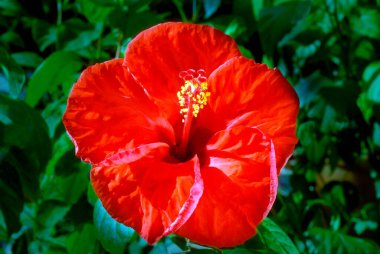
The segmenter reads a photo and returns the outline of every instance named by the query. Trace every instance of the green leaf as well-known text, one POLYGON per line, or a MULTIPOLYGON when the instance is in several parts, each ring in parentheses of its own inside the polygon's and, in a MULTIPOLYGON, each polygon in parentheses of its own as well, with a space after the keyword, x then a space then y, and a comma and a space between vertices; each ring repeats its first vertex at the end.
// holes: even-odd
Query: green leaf
POLYGON ((97 197, 92 185, 91 182, 89 182, 87 188, 87 200, 91 205, 95 206, 96 202, 98 201, 98 197, 97 197))
POLYGON ((51 228, 53 227, 63 219, 71 207, 63 203, 51 200, 48 200, 39 205, 38 212, 38 221, 39 225, 44 227, 47 228, 51 228))
POLYGON ((264 4, 264 0, 251 0, 253 9, 253 13, 256 21, 258 21, 260 16, 260 13, 263 8, 264 4))
POLYGON ((46 124, 38 112, 23 102, 13 100, 0 94, 0 129, 2 137, 0 140, 0 146, 4 148, 8 148, 4 161, 7 166, 3 166, 5 171, 10 171, 15 170, 18 174, 24 194, 30 198, 37 198, 39 190, 39 177, 45 166, 51 154, 51 144, 47 132, 47 128, 46 124))
MULTIPOLYGON (((69 157, 73 157, 66 165, 65 169, 71 170, 75 170, 75 172, 68 173, 67 175, 47 174, 46 175, 43 182, 41 187, 43 195, 46 199, 50 199, 57 200, 64 202, 68 204, 73 204, 77 202, 86 189, 87 185, 89 181, 88 176, 88 165, 83 164, 76 158, 71 154, 67 157, 63 157, 63 159, 67 159, 69 157), (77 164, 73 163, 73 160, 77 160, 77 164), (66 167, 71 165, 71 169, 66 167)), ((61 163, 64 160, 60 160, 61 163)))
POLYGON ((9 93, 10 97, 15 99, 19 97, 23 87, 25 80, 25 76, 24 72, 10 55, 2 48, 0 48, 0 66, 6 77, 8 85, 7 89, 7 93, 9 93))
POLYGON ((368 88, 367 93, 367 98, 371 101, 376 103, 380 103, 380 61, 376 61, 369 64, 364 71, 363 76, 364 85, 363 89, 364 89, 368 88))
POLYGON ((356 221, 355 219, 355 224, 354 228, 356 233, 359 235, 360 235, 366 231, 369 230, 376 230, 378 227, 378 223, 374 221, 370 220, 365 220, 357 219, 356 221))
MULTIPOLYGON (((259 13, 261 9, 260 4, 261 0, 234 0, 233 3, 232 17, 236 19, 237 18, 242 19, 243 21, 243 25, 239 28, 245 31, 242 35, 244 41, 250 40, 249 39, 249 37, 256 31, 258 27, 257 22, 258 20, 254 15, 256 9, 259 13)), ((215 18, 219 18, 222 16, 215 16, 215 18)))
POLYGON ((379 123, 375 123, 374 125, 373 132, 373 141, 376 146, 380 147, 380 125, 379 123))
POLYGON ((295 24, 306 16, 310 10, 311 6, 310 1, 286 1, 274 7, 262 9, 260 13, 259 24, 259 29, 260 39, 262 47, 266 53, 270 56, 272 56, 279 41, 292 29, 295 24))
POLYGON ((55 225, 61 222, 70 209, 70 207, 63 203, 49 200, 44 202, 40 204, 34 203, 26 203, 20 216, 20 220, 22 224, 30 229, 34 230, 40 239, 50 239, 51 235, 55 233, 55 225))
POLYGON ((351 25, 354 32, 359 35, 362 36, 380 40, 380 12, 376 9, 361 8, 360 7, 359 12, 356 16, 353 16, 350 20, 351 25))
POLYGON ((125 38, 132 37, 136 36, 139 32, 152 26, 156 24, 164 21, 164 17, 168 15, 165 13, 157 14, 150 11, 138 12, 134 12, 126 14, 126 12, 121 9, 116 9, 111 12, 109 19, 111 26, 119 29, 123 34, 125 38))
POLYGON ((221 4, 221 0, 204 0, 203 3, 203 5, 205 13, 204 17, 206 18, 206 19, 210 17, 217 11, 221 4))
POLYGON ((77 0, 77 3, 79 8, 79 12, 83 14, 91 23, 96 23, 104 21, 112 10, 114 9, 114 6, 108 7, 109 6, 104 6, 94 1, 82 0, 77 0))
POLYGON ((262 241, 266 246, 266 248, 276 253, 281 254, 295 254, 299 253, 298 249, 297 249, 292 241, 280 227, 270 219, 266 218, 258 227, 259 236, 255 237, 260 237, 262 241))
POLYGON ((3 213, 2 209, 1 211, 0 209, 0 241, 6 241, 8 234, 7 227, 3 213))
POLYGON ((335 253, 358 254, 368 254, 379 253, 380 249, 376 244, 368 240, 358 238, 354 237, 338 232, 336 232, 326 229, 316 227, 309 229, 307 233, 312 240, 314 246, 307 246, 309 247, 313 247, 315 253, 335 253))
POLYGON ((44 175, 41 181, 41 189, 42 195, 45 199, 62 201, 68 204, 72 204, 76 203, 85 191, 89 181, 88 176, 90 166, 82 162, 74 156, 74 148, 72 143, 67 134, 63 133, 56 141, 54 144, 53 155, 48 164, 44 175))
POLYGON ((16 45, 20 47, 25 47, 25 44, 23 39, 20 35, 13 31, 10 30, 0 35, 0 42, 2 42, 7 43, 12 45, 16 45))
POLYGON ((47 107, 43 110, 42 115, 42 116, 45 120, 48 126, 49 130, 49 136, 53 139, 57 126, 62 123, 62 117, 65 111, 66 107, 66 102, 62 102, 62 100, 58 100, 51 103, 47 105, 47 107))
POLYGON ((82 49, 87 47, 91 45, 91 43, 99 38, 103 30, 103 26, 102 23, 97 23, 94 29, 85 31, 81 31, 77 36, 77 37, 70 41, 66 44, 65 49, 67 51, 74 51, 82 49))
POLYGON ((32 35, 35 41, 39 47, 40 51, 44 51, 45 49, 58 41, 58 31, 57 26, 55 26, 43 20, 37 19, 32 19, 31 23, 32 27, 32 35))
POLYGON ((31 106, 35 106, 46 92, 60 84, 61 84, 69 77, 77 73, 82 66, 82 64, 76 56, 72 53, 61 51, 57 51, 51 55, 45 60, 40 65, 32 76, 27 86, 26 102, 31 106))
POLYGON ((301 145, 305 148, 306 156, 311 162, 318 163, 323 159, 326 152, 325 148, 329 141, 329 136, 324 136, 321 138, 317 136, 317 127, 314 121, 308 121, 299 125, 297 133, 297 137, 298 135, 301 145))
POLYGON ((10 146, 14 146, 27 152, 30 157, 35 156, 39 162, 39 167, 43 167, 47 162, 50 157, 51 145, 47 132, 47 125, 38 112, 23 102, 10 99, 0 94, 0 126, 3 126, 3 137, 0 141, 1 147, 10 146))
POLYGON ((0 10, 2 15, 13 16, 18 14, 22 9, 21 5, 19 4, 17 0, 0 0, 0 10))
POLYGON ((37 53, 33 52, 18 52, 12 54, 12 57, 16 62, 18 64, 21 66, 36 68, 43 60, 37 53))
POLYGON ((104 208, 99 200, 96 204, 94 210, 94 223, 97 236, 101 243, 104 248, 108 251, 113 254, 123 253, 126 245, 131 239, 134 233, 134 230, 120 223, 111 218, 111 217, 104 208))
POLYGON ((0 192, 2 197, 0 200, 0 209, 2 214, 5 221, 6 226, 1 226, 5 228, 1 233, 6 239, 11 234, 15 232, 20 229, 19 215, 22 210, 23 204, 22 196, 18 193, 19 191, 13 189, 3 181, 3 179, 0 179, 0 192), (5 235, 2 234, 8 233, 5 235))
POLYGON ((248 49, 241 45, 238 45, 239 49, 243 56, 248 57, 246 58, 254 59, 253 55, 252 54, 248 49))
POLYGON ((68 254, 74 254, 93 253, 94 251, 94 246, 96 239, 94 226, 89 224, 84 224, 83 228, 79 231, 72 234, 67 238, 67 248, 68 254))

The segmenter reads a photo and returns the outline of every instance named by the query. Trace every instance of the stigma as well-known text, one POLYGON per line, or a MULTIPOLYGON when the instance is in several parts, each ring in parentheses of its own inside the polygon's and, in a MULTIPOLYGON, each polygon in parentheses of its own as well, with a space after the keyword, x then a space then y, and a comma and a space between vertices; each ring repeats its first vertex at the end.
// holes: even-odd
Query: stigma
POLYGON ((208 92, 208 87, 206 75, 205 71, 202 69, 195 71, 193 68, 188 70, 179 72, 179 76, 184 82, 177 94, 178 99, 180 107, 180 112, 183 117, 181 121, 184 123, 188 117, 197 117, 200 110, 204 108, 207 104, 208 99, 210 96, 210 92, 208 92))

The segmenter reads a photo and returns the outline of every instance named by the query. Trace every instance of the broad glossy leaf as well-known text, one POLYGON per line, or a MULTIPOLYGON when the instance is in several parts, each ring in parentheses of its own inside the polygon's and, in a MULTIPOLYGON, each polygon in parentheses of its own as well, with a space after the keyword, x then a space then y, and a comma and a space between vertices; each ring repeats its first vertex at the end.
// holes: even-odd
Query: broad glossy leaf
MULTIPOLYGON (((68 204, 73 204, 77 202, 82 195, 86 189, 89 179, 88 174, 87 165, 79 166, 80 164, 75 165, 72 160, 66 164, 66 168, 71 171, 76 170, 76 172, 72 172, 65 175, 50 174, 45 176, 42 186, 42 190, 43 196, 47 199, 59 200, 68 204), (72 164, 71 168, 67 168, 67 164, 68 165, 72 164)), ((74 156, 74 154, 70 154, 70 158, 74 156)))
POLYGON ((68 204, 75 204, 83 194, 86 189, 89 179, 88 173, 89 171, 89 165, 82 162, 75 157, 74 152, 74 147, 67 134, 63 133, 60 137, 54 144, 53 151, 53 155, 48 164, 44 175, 41 181, 41 187, 42 195, 45 199, 62 201, 68 204))
POLYGON ((108 251, 113 254, 123 253, 127 243, 130 241, 134 233, 134 230, 118 222, 111 218, 111 217, 104 208, 99 199, 95 205, 94 212, 94 223, 96 231, 97 237, 100 241, 103 247, 108 251))
POLYGON ((310 10, 311 6, 310 1, 286 1, 276 6, 269 8, 265 8, 261 10, 260 14, 259 23, 258 22, 261 43, 264 50, 268 55, 272 56, 277 44, 292 28, 295 24, 307 15, 310 10))
POLYGON ((93 253, 96 239, 94 226, 90 224, 84 224, 80 231, 76 231, 69 236, 67 240, 67 248, 68 254, 78 254, 89 253, 93 253))
POLYGON ((39 162, 39 166, 42 168, 49 158, 51 150, 51 144, 47 132, 47 126, 45 122, 38 112, 23 102, 10 99, 0 94, 0 126, 3 126, 3 137, 0 141, 1 146, 14 146, 27 152, 29 156, 36 156, 39 162))
POLYGON ((25 196, 29 198, 36 198, 38 195, 39 177, 47 162, 51 153, 51 144, 48 136, 46 124, 38 112, 23 102, 13 100, 0 94, 0 132, 3 138, 0 141, 0 146, 7 149, 3 163, 8 166, 3 166, 5 171, 10 171, 15 170, 18 174, 19 180, 25 196))
POLYGON ((295 254, 299 253, 298 249, 296 248, 294 244, 291 240, 281 228, 274 222, 270 218, 266 218, 258 227, 259 236, 264 244, 266 245, 266 248, 278 254, 295 254))
POLYGON ((21 92, 25 81, 25 74, 23 70, 9 54, 2 48, 0 48, 0 66, 6 77, 8 85, 7 93, 9 94, 11 98, 15 98, 13 99, 19 98, 21 92))
POLYGON ((82 64, 76 56, 72 53, 61 51, 57 51, 51 55, 45 60, 40 65, 32 76, 27 86, 26 102, 31 106, 35 106, 46 92, 60 84, 61 84, 69 77, 77 73, 82 66, 82 64))

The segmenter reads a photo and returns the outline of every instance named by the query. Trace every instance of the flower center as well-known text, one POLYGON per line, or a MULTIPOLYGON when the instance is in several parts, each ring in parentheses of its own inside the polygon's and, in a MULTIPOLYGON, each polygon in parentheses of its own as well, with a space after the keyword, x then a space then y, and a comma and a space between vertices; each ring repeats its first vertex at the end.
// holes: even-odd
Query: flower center
POLYGON ((181 141, 178 150, 178 156, 185 158, 187 155, 187 148, 192 119, 198 116, 200 110, 204 108, 207 103, 208 97, 210 96, 210 92, 208 92, 208 87, 206 75, 205 71, 202 69, 195 71, 193 68, 188 70, 179 72, 179 76, 184 82, 177 94, 178 100, 181 108, 180 111, 181 115, 183 116, 182 121, 184 124, 181 141))

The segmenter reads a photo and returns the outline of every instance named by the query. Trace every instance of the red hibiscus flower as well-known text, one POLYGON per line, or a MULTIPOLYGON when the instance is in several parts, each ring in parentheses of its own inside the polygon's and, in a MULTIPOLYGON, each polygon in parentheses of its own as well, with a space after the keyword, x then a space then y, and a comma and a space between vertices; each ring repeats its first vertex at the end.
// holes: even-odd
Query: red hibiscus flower
POLYGON ((164 23, 144 31, 129 43, 124 60, 118 59, 94 65, 85 70, 71 91, 66 112, 63 119, 65 126, 75 145, 77 156, 92 165, 91 180, 96 192, 109 214, 118 221, 134 229, 152 245, 165 235, 175 233, 200 244, 221 247, 235 246, 244 242, 255 234, 257 225, 266 217, 274 202, 277 189, 277 175, 292 153, 297 140, 295 136, 295 124, 298 111, 298 96, 278 70, 271 70, 267 66, 242 57, 233 39, 210 26, 179 23, 164 23))

